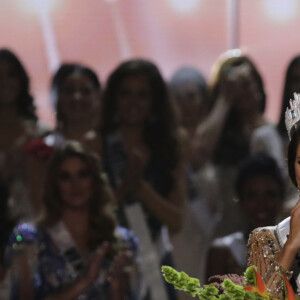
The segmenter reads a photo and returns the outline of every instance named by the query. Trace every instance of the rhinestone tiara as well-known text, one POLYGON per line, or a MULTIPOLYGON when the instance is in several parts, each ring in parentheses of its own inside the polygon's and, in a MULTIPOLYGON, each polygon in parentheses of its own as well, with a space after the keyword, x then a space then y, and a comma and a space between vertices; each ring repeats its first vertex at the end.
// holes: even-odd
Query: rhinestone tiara
POLYGON ((285 113, 285 123, 289 138, 291 141, 292 134, 298 127, 299 126, 300 116, 300 94, 294 93, 294 97, 293 101, 291 98, 290 103, 290 109, 288 106, 285 113))

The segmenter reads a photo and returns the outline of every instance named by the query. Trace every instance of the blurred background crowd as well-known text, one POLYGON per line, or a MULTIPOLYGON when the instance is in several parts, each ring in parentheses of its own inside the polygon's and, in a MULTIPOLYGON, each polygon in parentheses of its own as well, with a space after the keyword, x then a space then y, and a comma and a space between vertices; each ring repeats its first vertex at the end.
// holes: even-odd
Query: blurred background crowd
POLYGON ((289 184, 286 160, 288 139, 284 122, 285 109, 294 92, 300 93, 300 50, 293 36, 299 16, 300 1, 148 1, 89 1, 14 1, 2 0, 1 21, 5 29, 0 34, 0 256, 0 299, 186 299, 166 284, 160 274, 160 265, 171 265, 206 283, 211 275, 243 272, 246 266, 246 246, 249 233, 256 227, 273 225, 287 216, 298 199, 298 191, 289 184))

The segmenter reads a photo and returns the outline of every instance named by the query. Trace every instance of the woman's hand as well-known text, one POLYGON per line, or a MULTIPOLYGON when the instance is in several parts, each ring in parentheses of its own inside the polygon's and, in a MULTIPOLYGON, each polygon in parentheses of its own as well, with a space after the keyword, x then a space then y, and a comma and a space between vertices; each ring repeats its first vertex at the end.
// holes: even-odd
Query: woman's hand
POLYGON ((108 251, 109 243, 105 242, 101 247, 97 249, 97 250, 90 258, 88 267, 86 272, 83 277, 83 282, 88 286, 94 282, 97 278, 99 275, 101 264, 108 251))
POLYGON ((119 189, 118 188, 117 195, 118 199, 122 200, 123 197, 128 195, 128 194, 136 192, 141 184, 143 180, 143 176, 145 165, 146 167, 147 159, 148 159, 146 154, 139 149, 135 148, 131 148, 127 153, 128 157, 128 165, 124 173, 123 178, 122 184, 119 189))
POLYGON ((220 94, 224 101, 231 106, 234 105, 236 101, 242 101, 242 97, 244 92, 244 86, 250 84, 251 84, 251 71, 248 65, 245 64, 240 66, 234 67, 230 67, 226 76, 223 77, 220 82, 220 94))
POLYGON ((127 277, 129 273, 133 270, 134 262, 133 260, 131 251, 127 249, 126 249, 119 251, 115 257, 114 258, 110 266, 109 271, 109 275, 110 281, 119 278, 123 277, 127 277))
POLYGON ((290 229, 289 237, 288 237, 286 245, 287 244, 288 244, 290 248, 294 250, 296 252, 298 252, 300 248, 300 201, 299 199, 297 203, 295 206, 292 210, 291 212, 290 229))
POLYGON ((108 274, 108 280, 110 283, 110 299, 123 299, 128 292, 129 286, 129 281, 130 273, 134 271, 135 267, 131 252, 127 248, 118 252, 114 258, 110 266, 108 274))
POLYGON ((300 248, 300 201, 299 199, 297 203, 291 212, 290 226, 290 230, 288 238, 283 248, 278 255, 276 260, 284 269, 289 270, 296 255, 300 248))
POLYGON ((86 272, 81 279, 77 281, 64 290, 58 293, 57 292, 44 300, 72 300, 76 298, 85 291, 87 287, 91 285, 97 278, 99 275, 101 264, 107 252, 110 243, 104 243, 90 258, 89 265, 86 272))

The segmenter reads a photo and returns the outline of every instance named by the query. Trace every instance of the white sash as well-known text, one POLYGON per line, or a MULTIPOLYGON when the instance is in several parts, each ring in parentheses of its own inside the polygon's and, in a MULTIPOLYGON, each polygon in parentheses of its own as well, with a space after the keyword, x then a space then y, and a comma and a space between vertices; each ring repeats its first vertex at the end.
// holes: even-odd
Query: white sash
POLYGON ((63 223, 61 221, 52 227, 47 229, 51 236, 52 240, 62 256, 66 258, 67 264, 67 268, 70 272, 72 274, 77 274, 78 276, 79 270, 78 272, 79 265, 82 265, 82 267, 85 265, 80 255, 76 245, 70 234, 63 223), (70 252, 74 252, 71 258, 69 254, 70 252))
MULTIPOLYGON (((283 247, 287 240, 290 230, 290 217, 288 217, 278 224, 275 229, 275 234, 278 240, 281 249, 283 247)), ((300 263, 295 260, 293 262, 292 269, 294 273, 294 276, 297 276, 296 280, 297 290, 298 295, 300 292, 300 270, 298 264, 300 263)), ((299 251, 297 255, 298 257, 299 253, 299 251)))
MULTIPOLYGON (((167 300, 168 298, 166 289, 166 285, 160 270, 160 259, 167 251, 171 251, 171 245, 168 239, 168 233, 166 232, 166 228, 162 227, 160 236, 157 240, 156 244, 153 243, 143 208, 141 206, 139 199, 135 199, 134 203, 130 204, 126 203, 123 207, 124 213, 130 229, 132 229, 134 233, 138 238, 139 242, 140 263, 142 271, 142 275, 145 279, 142 284, 146 285, 141 287, 140 295, 139 299, 144 299, 142 298, 149 288, 151 292, 151 298, 154 300, 167 300)), ((108 160, 112 159, 111 164, 111 171, 116 186, 118 186, 122 183, 124 167, 126 167, 127 161, 123 146, 121 133, 118 131, 107 136, 107 142, 109 147, 108 160)))
POLYGON ((146 284, 147 286, 143 288, 150 288, 151 294, 151 299, 156 300, 167 300, 168 298, 166 290, 166 286, 162 275, 160 271, 160 259, 158 255, 158 251, 164 252, 160 245, 165 245, 163 234, 158 244, 162 244, 156 246, 161 249, 155 249, 153 244, 148 226, 146 222, 144 213, 140 203, 137 202, 130 205, 125 206, 124 210, 125 210, 126 217, 130 227, 132 229, 139 240, 139 250, 141 257, 141 262, 140 262, 143 275, 145 278, 146 284))
MULTIPOLYGON (((74 279, 78 278, 81 274, 86 264, 80 255, 76 245, 70 234, 66 228, 62 221, 60 221, 55 225, 47 229, 50 235, 53 242, 57 248, 60 254, 65 258, 66 262, 66 271, 71 274, 74 279)), ((98 278, 95 281, 93 285, 86 289, 86 291, 77 298, 81 300, 90 299, 102 299, 100 290, 96 288, 99 285, 104 285, 107 276, 106 271, 100 270, 98 278)))

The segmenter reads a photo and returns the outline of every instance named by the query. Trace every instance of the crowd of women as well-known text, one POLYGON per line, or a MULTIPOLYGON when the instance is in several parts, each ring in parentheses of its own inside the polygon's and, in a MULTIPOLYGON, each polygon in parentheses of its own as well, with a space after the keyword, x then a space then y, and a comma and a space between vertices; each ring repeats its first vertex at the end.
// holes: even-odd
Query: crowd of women
MULTIPOLYGON (((164 78, 155 64, 146 59, 132 59, 121 63, 111 72, 104 85, 90 67, 76 63, 63 63, 53 76, 49 93, 56 119, 54 129, 50 128, 38 118, 34 99, 31 93, 29 76, 19 58, 9 50, 0 48, 0 208, 0 256, 0 299, 114 299, 184 299, 174 289, 166 284, 160 274, 160 265, 170 265, 206 282, 209 276, 216 274, 241 273, 246 266, 246 242, 251 231, 256 228, 274 224, 288 215, 298 199, 297 194, 288 179, 288 168, 285 161, 288 138, 284 125, 284 112, 294 92, 300 92, 300 55, 287 67, 280 120, 277 126, 266 120, 264 113, 267 102, 263 81, 258 68, 249 56, 237 49, 222 54, 213 66, 209 81, 194 67, 182 67, 169 79, 164 78)), ((290 261, 286 259, 283 263, 288 270, 290 261)))

